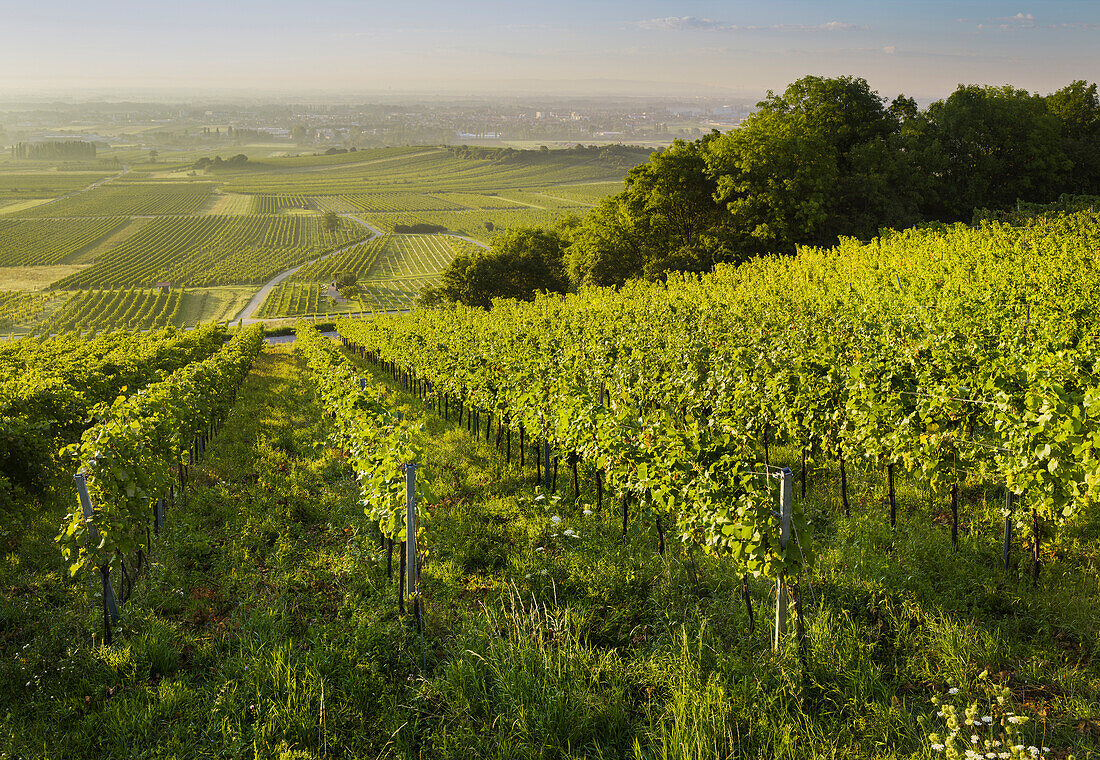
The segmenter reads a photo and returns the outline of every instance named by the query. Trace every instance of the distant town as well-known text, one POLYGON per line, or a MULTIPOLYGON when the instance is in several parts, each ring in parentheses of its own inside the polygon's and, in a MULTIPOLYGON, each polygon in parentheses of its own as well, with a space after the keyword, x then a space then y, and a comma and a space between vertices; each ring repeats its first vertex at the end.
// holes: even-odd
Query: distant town
POLYGON ((264 144, 274 149, 357 148, 414 144, 484 145, 521 148, 564 147, 580 144, 632 144, 658 147, 679 139, 694 139, 713 129, 725 131, 738 125, 756 108, 752 102, 701 98, 676 100, 546 98, 522 102, 518 100, 344 105, 310 104, 251 105, 207 103, 173 104, 122 102, 0 104, 0 142, 7 151, 16 144, 60 140, 79 140, 98 143, 101 149, 139 147, 168 151, 204 145, 214 148, 264 144))

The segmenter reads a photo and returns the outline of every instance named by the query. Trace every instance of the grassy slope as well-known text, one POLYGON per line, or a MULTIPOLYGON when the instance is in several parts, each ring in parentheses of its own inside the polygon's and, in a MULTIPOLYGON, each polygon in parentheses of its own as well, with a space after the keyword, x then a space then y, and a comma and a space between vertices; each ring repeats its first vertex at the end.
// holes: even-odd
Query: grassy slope
MULTIPOLYGON (((602 515, 583 517, 582 506, 533 496, 531 470, 507 469, 493 447, 429 413, 424 418, 437 499, 423 511, 425 630, 423 643, 395 611, 395 587, 386 581, 385 554, 358 506, 356 485, 325 440, 327 423, 311 396, 311 384, 301 362, 283 349, 262 354, 227 425, 193 475, 195 488, 187 503, 172 509, 150 571, 124 609, 123 636, 108 650, 92 639, 98 620, 82 586, 63 580, 52 541, 64 491, 2 523, 6 559, 0 570, 0 756, 92 757, 276 757, 289 747, 300 757, 772 757, 903 757, 926 752, 923 738, 935 723, 929 697, 955 683, 967 689, 984 666, 1008 681, 1019 701, 1046 715, 1032 740, 1087 756, 1100 686, 1095 640, 1100 606, 1095 543, 1075 546, 1047 570, 1039 592, 995 569, 996 535, 983 527, 984 507, 966 502, 974 527, 953 555, 943 526, 934 525, 923 495, 901 484, 902 518, 895 536, 883 524, 882 489, 853 488, 853 519, 838 518, 824 473, 813 473, 808 506, 819 550, 811 585, 804 585, 809 640, 808 665, 801 667, 793 646, 782 656, 769 651, 766 624, 750 634, 738 584, 723 563, 671 548, 665 558, 656 556, 651 523, 634 519, 623 543, 619 513, 607 502, 602 515)), ((757 615, 767 622, 770 583, 752 583, 757 615)), ((424 414, 404 393, 393 392, 394 405, 409 414, 424 414)), ((570 495, 564 467, 559 490, 570 495)))

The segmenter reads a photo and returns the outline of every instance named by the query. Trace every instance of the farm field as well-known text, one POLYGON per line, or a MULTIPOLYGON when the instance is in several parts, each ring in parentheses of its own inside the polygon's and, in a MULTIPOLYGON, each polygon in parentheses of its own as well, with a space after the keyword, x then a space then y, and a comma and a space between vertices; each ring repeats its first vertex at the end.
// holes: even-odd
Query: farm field
POLYGON ((79 191, 108 176, 106 172, 68 173, 39 171, 31 173, 20 173, 0 170, 0 203, 8 201, 32 199, 47 199, 79 191))
MULTIPOLYGON (((25 341, 0 346, 8 400, 46 415, 66 411, 68 441, 86 424, 82 459, 95 449, 94 519, 112 542, 135 541, 110 559, 123 603, 105 646, 102 602, 90 592, 96 545, 62 531, 69 558, 88 559, 73 581, 58 560, 58 521, 82 525, 67 459, 37 476, 5 469, 6 561, 0 567, 0 703, 0 736, 13 755, 230 754, 372 757, 617 757, 935 758, 957 712, 971 721, 959 741, 1026 757, 1094 757, 1100 748, 1094 709, 1100 701, 1100 555, 1092 473, 1100 459, 1090 338, 1100 323, 1092 295, 1098 214, 1088 212, 1027 224, 916 230, 695 276, 499 305, 492 312, 454 307, 336 322, 344 341, 330 341, 302 322, 294 346, 265 349, 236 394, 191 381, 166 385, 210 400, 141 409, 149 389, 111 407, 119 419, 90 420, 76 382, 106 399, 117 393, 114 362, 136 373, 133 389, 158 379, 151 360, 109 353, 120 333, 90 341, 48 393, 16 394, 37 351, 25 341), (416 599, 401 600, 405 482, 398 465, 417 461, 419 573, 416 599), (152 489, 179 488, 158 534, 148 533, 149 501, 128 484, 134 479, 152 489), (182 440, 157 426, 184 410, 226 410, 187 424, 182 440), (773 638, 778 578, 789 590, 788 620, 777 645, 773 638), (124 576, 120 556, 133 568, 135 546, 146 547, 141 574, 124 576), (1070 272, 1083 288, 1054 300, 1070 272), (791 533, 784 548, 782 514, 789 508, 791 533)), ((411 253, 446 240, 408 236, 377 241, 409 273, 411 253)), ((145 354, 176 363, 182 335, 145 354)), ((197 367, 218 367, 196 335, 197 367)), ((134 288, 126 310, 153 294, 134 288)), ((302 294, 317 284, 288 283, 302 294)))
POLYGON ((14 291, 0 291, 0 331, 12 331, 25 325, 37 323, 49 301, 54 300, 52 294, 14 291))
POLYGON ((439 275, 456 255, 472 244, 446 235, 386 235, 304 267, 271 292, 256 316, 264 319, 321 314, 402 310, 411 308, 423 287, 437 283, 439 275), (359 298, 335 302, 326 295, 327 289, 338 273, 352 273, 359 279, 359 298))
POLYGON ((0 267, 29 266, 46 266, 70 263, 72 258, 103 240, 128 222, 124 217, 104 217, 89 219, 34 219, 0 218, 0 267))
POLYGON ((550 209, 517 206, 507 209, 468 211, 445 211, 382 213, 363 214, 364 218, 373 225, 388 232, 393 232, 398 225, 410 226, 418 224, 430 224, 439 225, 451 232, 471 237, 484 242, 491 241, 496 231, 521 226, 551 226, 566 213, 580 213, 584 208, 550 209), (492 232, 485 224, 492 224, 492 232))
MULTIPOLYGON (((402 225, 431 224, 486 243, 509 226, 552 224, 564 214, 581 213, 601 194, 617 190, 625 169, 591 154, 489 152, 491 158, 463 156, 450 149, 421 146, 364 150, 353 153, 279 158, 262 149, 246 149, 248 168, 194 168, 194 161, 216 155, 212 149, 165 153, 153 164, 140 152, 113 151, 118 170, 58 172, 11 162, 0 163, 0 284, 0 290, 117 291, 113 296, 167 282, 184 290, 176 318, 162 314, 151 322, 192 324, 198 317, 232 318, 233 287, 258 287, 280 272, 339 249, 347 250, 295 275, 294 282, 329 282, 337 267, 359 275, 363 299, 328 305, 333 312, 407 308, 465 244, 452 238, 427 250, 402 250, 397 237, 379 247, 348 247, 371 236, 361 221, 390 234, 402 225), (323 216, 330 211, 340 216, 332 232, 323 216), (197 301, 199 291, 206 293, 209 303, 197 301)), ((288 283, 266 312, 306 313, 288 306, 294 297, 288 283)), ((32 319, 19 330, 50 329, 32 319)))
POLYGON ((131 330, 147 330, 179 325, 179 317, 183 294, 179 291, 165 292, 155 289, 132 288, 124 290, 91 290, 74 292, 38 329, 42 334, 47 334, 114 329, 131 330))
MULTIPOLYGON (((315 195, 393 191, 428 193, 445 192, 469 192, 513 188, 519 189, 582 182, 618 182, 626 171, 593 161, 580 161, 551 153, 547 158, 511 164, 482 159, 458 158, 445 149, 424 149, 387 160, 367 161, 366 151, 357 153, 358 161, 341 166, 335 163, 324 171, 280 171, 225 174, 226 191, 252 194, 293 192, 315 195)), ((282 160, 273 160, 263 162, 279 168, 282 160)))
POLYGON ((196 216, 192 217, 171 217, 153 220, 126 241, 98 257, 92 266, 54 284, 59 288, 150 286, 162 281, 185 286, 207 286, 221 284, 260 283, 282 270, 367 237, 369 232, 359 224, 349 223, 332 232, 325 231, 318 216, 227 216, 196 216))
POLYGON ((65 277, 82 271, 87 265, 72 264, 68 265, 40 266, 17 266, 0 268, 0 289, 24 291, 35 291, 47 289, 55 282, 65 277))
POLYGON ((198 211, 207 200, 213 187, 212 183, 143 184, 117 181, 84 192, 66 197, 48 205, 35 207, 22 212, 22 216, 77 217, 165 215, 188 214, 198 211))

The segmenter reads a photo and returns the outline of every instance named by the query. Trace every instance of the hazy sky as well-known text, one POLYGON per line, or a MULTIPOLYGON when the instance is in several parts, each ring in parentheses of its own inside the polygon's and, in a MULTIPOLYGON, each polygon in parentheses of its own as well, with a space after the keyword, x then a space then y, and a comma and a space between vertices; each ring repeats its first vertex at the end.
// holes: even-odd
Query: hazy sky
POLYGON ((652 0, 554 0, 464 3, 457 0, 297 0, 54 1, 2 0, 0 11, 0 96, 58 91, 107 93, 154 89, 185 91, 311 92, 435 91, 459 95, 524 91, 568 93, 602 92, 712 94, 717 91, 752 95, 779 88, 805 73, 862 75, 883 95, 943 96, 960 83, 1011 84, 1046 93, 1075 79, 1100 80, 1100 0, 1033 0, 1014 4, 979 0, 848 0, 833 2, 786 0, 657 2, 652 0))

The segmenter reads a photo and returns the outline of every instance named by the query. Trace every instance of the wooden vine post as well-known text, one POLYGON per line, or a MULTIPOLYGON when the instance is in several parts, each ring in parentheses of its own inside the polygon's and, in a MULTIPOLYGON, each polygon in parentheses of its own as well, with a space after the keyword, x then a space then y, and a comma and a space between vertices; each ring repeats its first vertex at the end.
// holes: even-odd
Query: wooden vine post
POLYGON ((417 557, 416 526, 416 504, 415 485, 416 463, 407 463, 405 467, 406 491, 406 515, 405 566, 406 572, 405 587, 409 602, 409 606, 416 618, 418 630, 422 630, 422 625, 418 583, 419 572, 417 557))
MULTIPOLYGON (((117 602, 111 582, 109 564, 101 559, 102 563, 99 567, 102 586, 101 592, 105 643, 110 645, 113 641, 112 628, 118 622, 119 616, 117 602)), ((90 522, 94 513, 87 487, 85 476, 77 473, 74 478, 85 521, 90 522)), ((89 533, 92 544, 97 543, 98 533, 94 525, 89 524, 89 533)))

